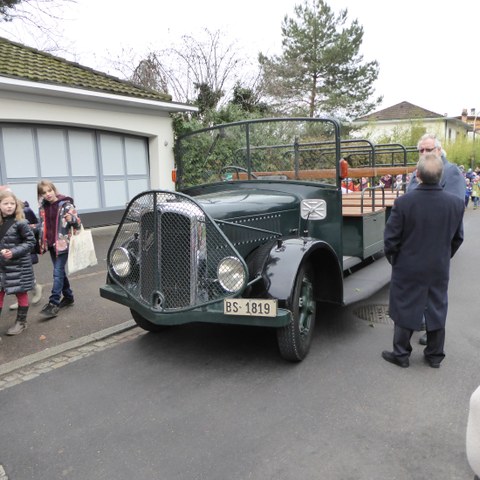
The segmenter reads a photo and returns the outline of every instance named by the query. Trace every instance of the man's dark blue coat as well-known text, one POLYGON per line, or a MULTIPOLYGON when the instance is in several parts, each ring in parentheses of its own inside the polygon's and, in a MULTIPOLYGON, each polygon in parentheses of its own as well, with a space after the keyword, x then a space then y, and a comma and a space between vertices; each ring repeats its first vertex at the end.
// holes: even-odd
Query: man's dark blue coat
POLYGON ((407 329, 420 330, 424 315, 428 331, 432 331, 445 327, 448 304, 448 289, 450 260, 463 242, 463 226, 464 202, 456 196, 443 190, 440 185, 419 184, 417 188, 396 199, 385 228, 384 238, 385 252, 392 266, 392 276, 391 280, 389 314, 396 324, 407 329))

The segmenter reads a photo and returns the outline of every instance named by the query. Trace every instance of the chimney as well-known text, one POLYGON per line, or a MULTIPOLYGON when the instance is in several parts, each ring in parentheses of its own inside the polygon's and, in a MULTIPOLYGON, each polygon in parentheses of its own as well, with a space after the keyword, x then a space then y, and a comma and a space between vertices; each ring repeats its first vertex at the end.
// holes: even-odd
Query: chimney
POLYGON ((475 112, 476 112, 475 108, 471 108, 471 113, 470 114, 471 116, 475 116, 475 112))
POLYGON ((465 108, 462 110, 461 119, 464 122, 468 121, 467 120, 467 114, 468 116, 467 109, 465 108))

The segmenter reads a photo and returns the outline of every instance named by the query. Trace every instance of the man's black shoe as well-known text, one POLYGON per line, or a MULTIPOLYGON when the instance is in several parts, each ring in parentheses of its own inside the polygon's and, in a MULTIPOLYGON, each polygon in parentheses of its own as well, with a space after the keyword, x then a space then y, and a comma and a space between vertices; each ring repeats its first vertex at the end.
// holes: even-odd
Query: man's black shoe
POLYGON ((427 333, 426 333, 422 335, 419 340, 419 344, 422 345, 427 345, 427 333))
POLYGON ((59 311, 59 307, 56 305, 52 303, 47 303, 40 312, 40 315, 44 316, 46 318, 52 318, 57 316, 59 311))
POLYGON ((409 367, 409 359, 401 360, 392 353, 394 352, 384 351, 382 353, 382 358, 387 361, 400 367, 405 368, 409 367))
POLYGON ((71 298, 63 297, 58 307, 61 309, 67 307, 74 305, 74 298, 70 297, 71 298))
POLYGON ((433 360, 428 359, 430 358, 424 357, 425 358, 425 362, 432 368, 439 368, 440 366, 440 362, 433 360))

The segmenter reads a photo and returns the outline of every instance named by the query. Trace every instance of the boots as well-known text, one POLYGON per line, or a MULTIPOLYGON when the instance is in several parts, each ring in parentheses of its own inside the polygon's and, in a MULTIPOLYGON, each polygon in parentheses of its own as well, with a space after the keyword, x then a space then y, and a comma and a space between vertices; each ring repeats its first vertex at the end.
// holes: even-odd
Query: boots
POLYGON ((27 315, 29 307, 28 306, 24 307, 19 306, 17 312, 17 317, 15 323, 5 334, 11 336, 19 334, 24 331, 27 327, 27 315))
POLYGON ((36 305, 41 299, 43 290, 43 286, 40 284, 36 283, 33 290, 33 295, 31 299, 31 304, 36 305))

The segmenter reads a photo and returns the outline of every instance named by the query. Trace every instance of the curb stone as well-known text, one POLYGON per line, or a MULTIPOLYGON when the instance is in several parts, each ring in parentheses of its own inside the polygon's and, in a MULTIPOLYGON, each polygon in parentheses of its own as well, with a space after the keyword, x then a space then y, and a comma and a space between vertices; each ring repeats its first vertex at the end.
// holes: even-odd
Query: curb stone
MULTIPOLYGON (((2 365, 0 365, 0 390, 4 389, 35 377, 41 374, 69 363, 89 355, 97 351, 121 342, 145 332, 140 329, 135 329, 137 326, 134 320, 130 320, 119 325, 108 328, 80 338, 19 359, 2 365)), ((4 480, 3 476, 0 468, 0 480, 4 480)))

